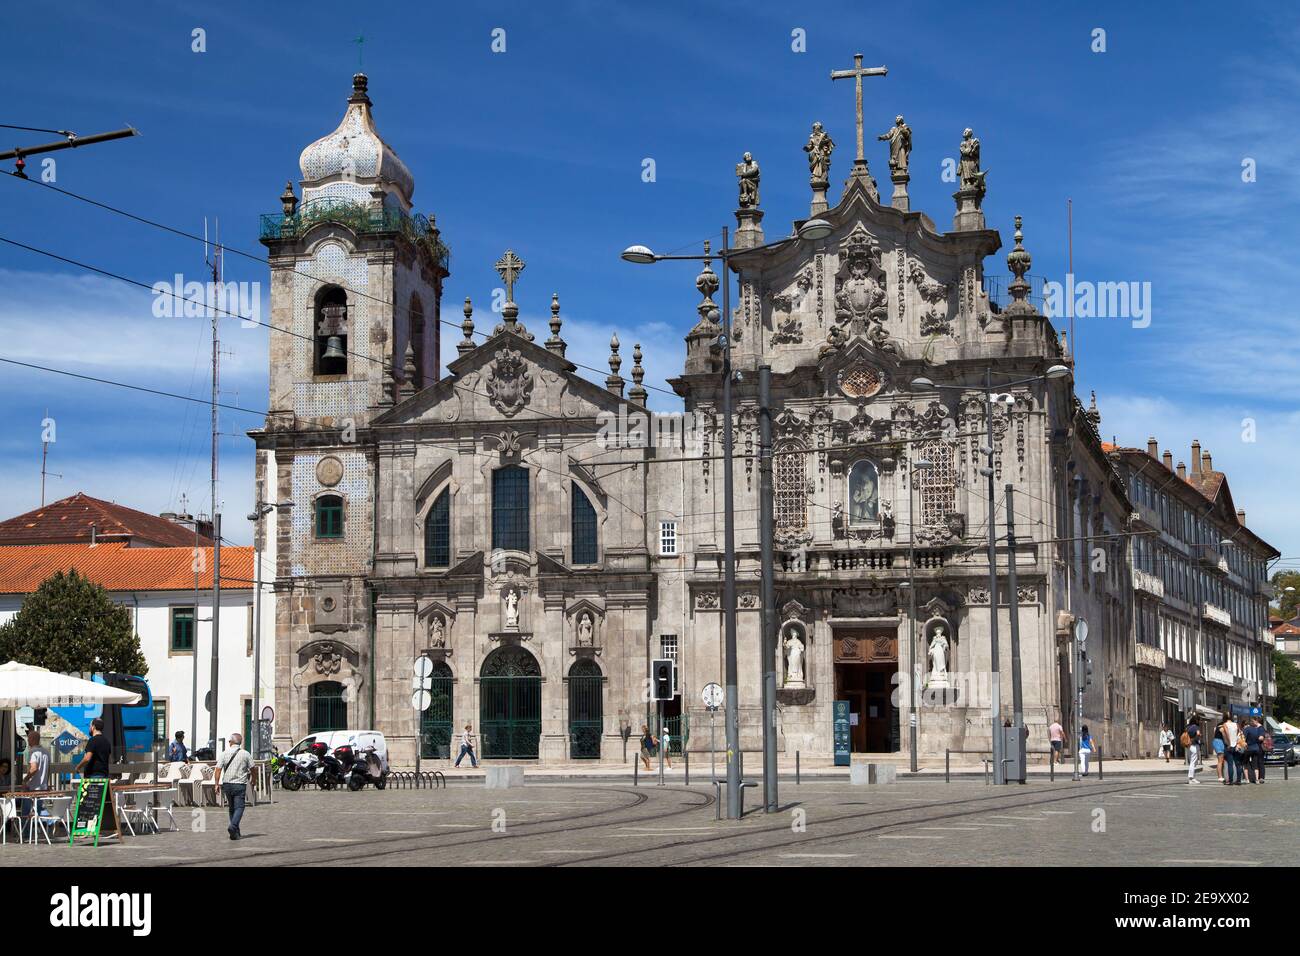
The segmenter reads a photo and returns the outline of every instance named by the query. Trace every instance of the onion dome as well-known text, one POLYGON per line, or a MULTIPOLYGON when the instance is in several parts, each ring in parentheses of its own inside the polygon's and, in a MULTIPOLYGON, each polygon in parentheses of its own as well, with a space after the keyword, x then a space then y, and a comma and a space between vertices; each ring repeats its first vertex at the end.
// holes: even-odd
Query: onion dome
POLYGON ((370 204, 373 189, 378 188, 394 199, 403 211, 409 211, 414 189, 413 175, 392 149, 377 133, 372 114, 372 103, 367 93, 368 80, 365 74, 357 73, 353 79, 353 92, 348 101, 347 109, 337 129, 304 149, 299 160, 302 177, 304 205, 314 199, 326 199, 370 204))

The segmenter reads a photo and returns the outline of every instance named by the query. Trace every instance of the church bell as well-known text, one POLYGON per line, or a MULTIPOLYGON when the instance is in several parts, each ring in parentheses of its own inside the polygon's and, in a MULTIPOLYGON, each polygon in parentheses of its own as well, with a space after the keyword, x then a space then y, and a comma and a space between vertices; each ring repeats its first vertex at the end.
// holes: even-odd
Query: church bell
POLYGON ((322 359, 346 359, 346 355, 342 348, 342 340, 340 336, 329 336, 326 342, 326 348, 322 355, 322 359))

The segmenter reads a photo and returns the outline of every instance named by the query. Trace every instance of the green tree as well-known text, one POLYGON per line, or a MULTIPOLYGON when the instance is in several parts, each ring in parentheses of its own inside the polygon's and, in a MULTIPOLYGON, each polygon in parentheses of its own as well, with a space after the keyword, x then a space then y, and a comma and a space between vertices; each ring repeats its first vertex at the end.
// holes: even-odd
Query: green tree
POLYGON ((1288 621, 1294 618, 1300 610, 1300 571, 1278 571, 1271 577, 1270 582, 1277 593, 1272 603, 1272 608, 1278 611, 1283 619, 1288 621), (1284 590, 1289 586, 1295 588, 1291 593, 1284 590))
POLYGON ((16 616, 0 627, 0 661, 13 660, 59 672, 121 672, 139 675, 147 674, 147 665, 128 610, 112 601, 104 588, 81 576, 73 569, 66 573, 58 572, 46 580, 26 598, 16 616))
POLYGON ((1276 688, 1277 692, 1273 700, 1274 718, 1295 724, 1300 720, 1300 668, 1281 652, 1275 650, 1273 654, 1276 688))

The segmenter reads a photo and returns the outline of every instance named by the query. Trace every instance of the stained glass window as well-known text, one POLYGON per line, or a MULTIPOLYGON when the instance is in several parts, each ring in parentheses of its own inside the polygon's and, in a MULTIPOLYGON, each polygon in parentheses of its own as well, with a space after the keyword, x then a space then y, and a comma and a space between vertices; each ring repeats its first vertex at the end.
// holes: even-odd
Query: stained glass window
POLYGON ((529 550, 529 539, 530 507, 528 471, 523 467, 511 465, 500 468, 493 473, 492 526, 492 548, 500 550, 529 550))
POLYGON ((571 485, 572 503, 571 528, 572 538, 572 560, 574 564, 595 564, 597 560, 597 518, 595 509, 577 483, 573 481, 571 485))
POLYGON ((444 489, 435 500, 426 517, 425 524, 425 566, 432 568, 447 568, 450 562, 450 489, 444 489))

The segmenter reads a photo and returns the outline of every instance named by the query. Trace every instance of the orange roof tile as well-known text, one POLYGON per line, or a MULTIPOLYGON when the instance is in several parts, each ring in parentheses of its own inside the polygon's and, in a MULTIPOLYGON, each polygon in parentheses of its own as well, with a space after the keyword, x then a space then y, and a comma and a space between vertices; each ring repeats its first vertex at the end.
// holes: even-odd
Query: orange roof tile
MULTIPOLYGON (((24 594, 32 592, 45 580, 57 572, 75 568, 83 576, 111 591, 186 591, 195 588, 193 547, 130 548, 120 541, 100 544, 0 545, 0 594, 24 594)), ((226 546, 222 548, 222 589, 253 589, 253 547, 226 546)), ((198 588, 208 591, 212 586, 212 548, 200 550, 204 570, 198 577, 198 588)))
MULTIPOLYGON (((95 526, 97 537, 128 538, 134 545, 192 547, 195 542, 195 532, 171 520, 79 493, 29 512, 0 522, 0 545, 90 542, 91 526, 95 526)), ((205 537, 199 537, 200 546, 211 546, 212 541, 205 537)))

